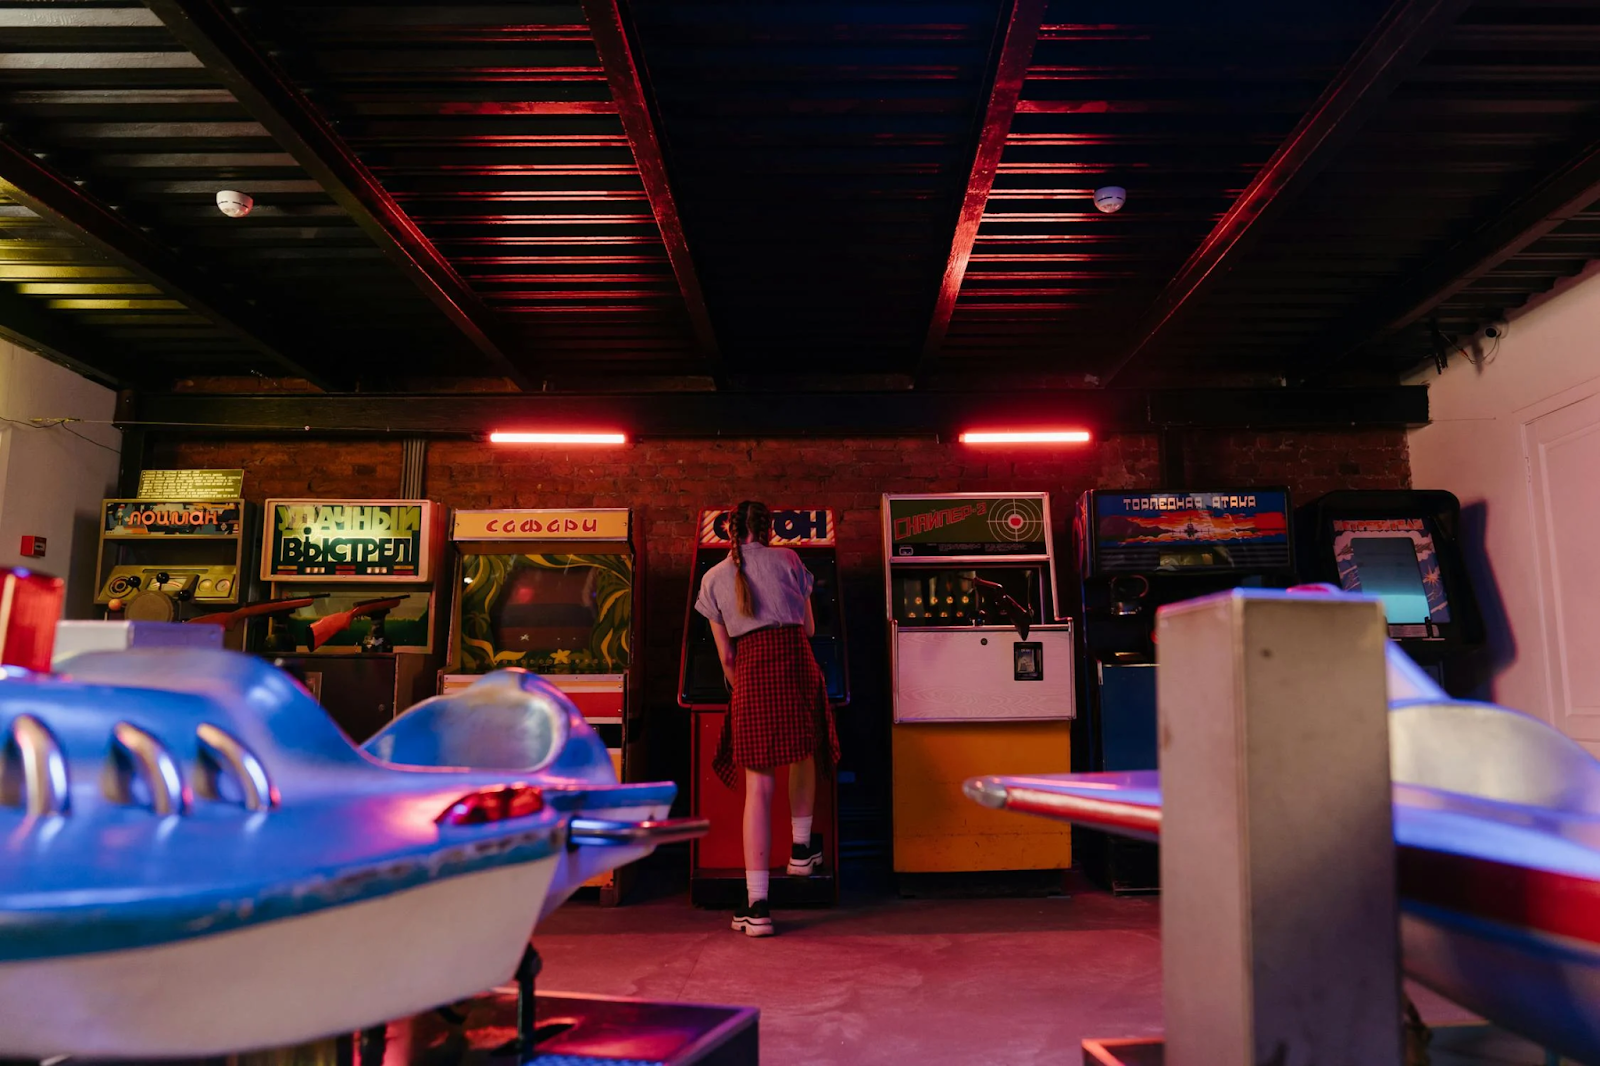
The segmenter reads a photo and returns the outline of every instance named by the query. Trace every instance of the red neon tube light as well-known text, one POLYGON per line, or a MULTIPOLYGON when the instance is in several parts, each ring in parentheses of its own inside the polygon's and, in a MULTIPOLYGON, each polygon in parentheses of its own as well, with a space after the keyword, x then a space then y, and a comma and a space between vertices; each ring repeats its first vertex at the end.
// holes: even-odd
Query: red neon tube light
POLYGON ((1091 434, 1086 430, 1078 429, 1028 430, 965 431, 959 434, 959 442, 969 444, 1079 444, 1091 442, 1091 434))
POLYGON ((628 443, 626 434, 613 432, 494 431, 489 434, 489 442, 499 444, 552 444, 583 445, 620 445, 628 443))

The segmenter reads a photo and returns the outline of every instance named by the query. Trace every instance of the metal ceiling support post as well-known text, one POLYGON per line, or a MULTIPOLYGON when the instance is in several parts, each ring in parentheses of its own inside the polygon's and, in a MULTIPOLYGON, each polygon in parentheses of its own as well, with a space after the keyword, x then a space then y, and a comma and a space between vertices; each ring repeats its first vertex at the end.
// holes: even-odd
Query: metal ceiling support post
POLYGON ((1100 376, 1101 385, 1109 385, 1141 355, 1196 296, 1208 280, 1226 269, 1263 223, 1299 194, 1330 161, 1372 112, 1458 18, 1470 0, 1397 0, 1277 150, 1141 317, 1126 348, 1100 376))
POLYGON ((143 470, 149 443, 147 430, 132 428, 122 430, 122 446, 120 454, 117 481, 117 494, 125 498, 136 498, 140 474, 143 470))
POLYGON ((146 0, 148 6, 184 46, 191 51, 374 241, 417 287, 485 357, 493 369, 523 388, 534 387, 529 375, 511 356, 496 317, 314 106, 274 61, 258 49, 228 5, 217 0, 146 0))
POLYGON ((400 499, 423 499, 425 469, 428 440, 423 437, 406 437, 402 443, 402 455, 400 499))
POLYGON ((668 176, 656 122, 620 0, 583 0, 583 7, 627 137, 693 329, 699 351, 714 367, 720 363, 719 349, 701 285, 690 254, 683 223, 668 176))
POLYGON ((919 375, 939 353, 951 321, 1000 162, 1048 2, 1044 0, 1014 0, 999 35, 997 61, 977 135, 977 143, 949 253, 927 333, 916 368, 919 375))
POLYGON ((259 311, 224 290, 187 264, 181 256, 8 137, 0 134, 0 189, 24 206, 159 287, 197 313, 240 338, 275 361, 281 369, 329 389, 329 377, 313 371, 287 353, 305 342, 284 334, 259 311))

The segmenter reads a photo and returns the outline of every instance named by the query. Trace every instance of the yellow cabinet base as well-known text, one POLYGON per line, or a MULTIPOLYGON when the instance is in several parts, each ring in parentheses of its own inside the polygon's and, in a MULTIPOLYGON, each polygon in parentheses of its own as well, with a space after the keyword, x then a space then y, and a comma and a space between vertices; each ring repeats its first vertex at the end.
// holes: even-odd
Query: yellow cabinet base
POLYGON ((892 726, 893 870, 904 873, 1063 869, 1071 865, 1070 826, 1049 820, 981 807, 964 796, 961 785, 967 778, 991 774, 1065 773, 1070 771, 1070 722, 923 723, 892 726))
MULTIPOLYGON (((585 881, 582 887, 594 887, 603 890, 614 890, 616 886, 616 870, 610 870, 585 881)), ((618 780, 622 780, 622 753, 620 749, 607 749, 618 780)))

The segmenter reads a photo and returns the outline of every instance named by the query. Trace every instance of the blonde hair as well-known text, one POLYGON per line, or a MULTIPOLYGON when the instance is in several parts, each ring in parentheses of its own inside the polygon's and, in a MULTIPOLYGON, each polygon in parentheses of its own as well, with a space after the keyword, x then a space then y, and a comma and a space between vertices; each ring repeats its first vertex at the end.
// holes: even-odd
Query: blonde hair
POLYGON ((738 610, 744 617, 752 617, 755 612, 755 603, 751 587, 744 571, 743 544, 747 537, 753 535, 757 543, 766 544, 770 536, 772 523, 771 514, 767 506, 761 502, 746 500, 739 503, 730 514, 728 524, 732 545, 730 554, 736 566, 735 588, 738 610))

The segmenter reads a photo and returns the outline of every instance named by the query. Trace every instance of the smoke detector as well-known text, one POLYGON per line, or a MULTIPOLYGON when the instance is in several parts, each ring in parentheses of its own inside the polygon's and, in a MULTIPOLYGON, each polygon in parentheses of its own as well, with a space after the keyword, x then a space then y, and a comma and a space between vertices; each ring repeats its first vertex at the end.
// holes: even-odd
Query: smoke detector
POLYGON ((1119 211, 1124 205, 1126 198, 1126 191, 1123 187, 1115 186, 1107 186, 1095 190, 1093 196, 1095 205, 1101 212, 1109 214, 1119 211))
POLYGON ((254 200, 250 195, 236 190, 221 190, 216 193, 216 203, 219 210, 225 215, 231 218, 243 218, 250 213, 254 205, 254 200))

